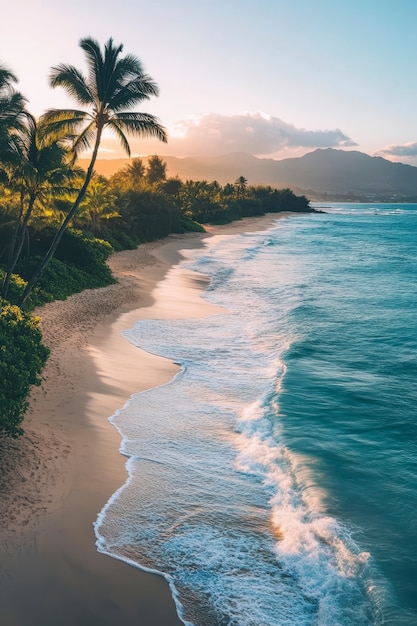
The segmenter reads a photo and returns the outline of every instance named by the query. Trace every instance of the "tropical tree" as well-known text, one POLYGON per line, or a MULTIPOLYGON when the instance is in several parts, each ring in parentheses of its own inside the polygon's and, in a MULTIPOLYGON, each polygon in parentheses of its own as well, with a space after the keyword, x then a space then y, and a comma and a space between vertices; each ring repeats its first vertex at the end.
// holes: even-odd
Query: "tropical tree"
POLYGON ((19 259, 22 249, 30 220, 36 210, 45 212, 50 209, 55 199, 74 191, 73 183, 83 170, 69 166, 69 149, 57 141, 50 141, 42 126, 42 122, 37 122, 34 117, 26 112, 25 123, 14 135, 14 158, 5 164, 5 170, 8 176, 10 189, 16 192, 19 198, 19 206, 11 239, 9 246, 7 267, 0 293, 3 298, 7 297, 11 276, 19 259))
POLYGON ((22 94, 14 89, 13 83, 17 82, 16 76, 8 69, 4 65, 0 64, 0 155, 2 163, 15 152, 15 135, 17 131, 21 130, 25 120, 25 110, 26 100, 22 94))
POLYGON ((210 182, 206 181, 197 181, 187 180, 182 186, 180 190, 180 197, 182 210, 185 216, 201 223, 207 223, 212 222, 215 218, 222 210, 220 193, 222 188, 217 181, 210 182))
POLYGON ((107 40, 102 53, 98 42, 89 37, 81 39, 80 46, 85 54, 88 71, 86 76, 72 65, 62 64, 52 68, 50 83, 52 87, 62 86, 70 96, 75 98, 80 105, 89 106, 89 111, 76 109, 50 110, 44 114, 43 119, 48 133, 56 138, 71 141, 75 159, 82 150, 92 148, 91 160, 82 186, 71 208, 56 234, 46 255, 28 283, 20 303, 22 305, 35 287, 39 279, 55 252, 64 233, 77 211, 87 191, 92 176, 104 129, 110 130, 119 140, 125 152, 130 156, 130 148, 126 135, 152 136, 166 142, 167 138, 165 129, 161 126, 157 118, 150 114, 130 111, 133 106, 159 93, 156 83, 144 72, 141 61, 133 55, 120 56, 123 50, 123 45, 115 46, 112 39, 107 40))
POLYGON ((171 177, 165 180, 161 188, 164 194, 168 196, 176 205, 176 206, 180 207, 180 191, 183 185, 182 180, 177 176, 175 177, 171 177))
POLYGON ((146 168, 141 158, 133 158, 131 162, 111 175, 109 181, 110 186, 114 189, 116 189, 121 192, 136 189, 138 190, 144 187, 146 180, 146 168))
POLYGON ((91 178, 91 181, 85 197, 80 207, 79 220, 83 222, 82 218, 87 218, 92 234, 96 235, 99 229, 100 223, 104 220, 108 220, 113 218, 120 217, 116 207, 117 196, 112 190, 105 178, 95 175, 91 178))
POLYGON ((146 168, 145 167, 142 160, 139 158, 134 158, 130 164, 126 166, 126 174, 132 187, 135 188, 142 183, 145 177, 146 168))
POLYGON ((247 179, 243 176, 241 176, 236 179, 235 184, 234 182, 238 197, 244 195, 247 187, 247 179))
POLYGON ((235 187, 234 185, 230 183, 225 183, 227 184, 223 187, 222 192, 223 196, 228 197, 228 198, 235 195, 235 187))
POLYGON ((160 183, 166 180, 166 171, 167 165, 158 155, 154 155, 149 158, 146 174, 146 178, 149 185, 160 183))

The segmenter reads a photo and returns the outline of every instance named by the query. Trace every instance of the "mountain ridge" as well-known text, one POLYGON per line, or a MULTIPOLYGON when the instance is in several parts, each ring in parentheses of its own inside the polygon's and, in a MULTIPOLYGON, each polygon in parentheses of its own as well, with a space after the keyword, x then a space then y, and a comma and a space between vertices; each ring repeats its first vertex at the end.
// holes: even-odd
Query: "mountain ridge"
MULTIPOLYGON (((160 156, 166 162, 168 176, 177 176, 183 180, 216 180, 221 184, 232 183, 240 176, 244 176, 250 185, 270 185, 278 188, 289 187, 296 193, 301 193, 313 200, 340 199, 350 200, 359 199, 386 201, 390 200, 403 201, 417 199, 417 167, 401 163, 394 163, 379 156, 371 156, 359 151, 324 148, 310 152, 301 157, 295 157, 279 160, 256 157, 250 154, 237 152, 216 156, 184 157, 160 156)), ((96 171, 105 176, 109 176, 129 163, 130 159, 99 159, 96 164, 96 171)), ((87 168, 88 160, 80 160, 80 165, 87 168)), ((140 157, 146 166, 149 157, 140 157)))

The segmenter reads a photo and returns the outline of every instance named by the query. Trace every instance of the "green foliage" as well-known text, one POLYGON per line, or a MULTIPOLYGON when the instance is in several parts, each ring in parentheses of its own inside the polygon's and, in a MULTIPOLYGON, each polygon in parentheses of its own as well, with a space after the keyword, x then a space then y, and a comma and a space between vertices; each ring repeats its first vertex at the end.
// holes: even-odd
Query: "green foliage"
MULTIPOLYGON (((20 275, 16 274, 12 274, 9 288, 7 300, 14 304, 18 302, 26 286, 26 282, 20 275)), ((0 268, 0 283, 4 281, 5 272, 0 268)))
MULTIPOLYGON (((98 279, 105 280, 109 278, 110 272, 105 262, 113 251, 111 244, 107 241, 96 238, 90 233, 79 230, 69 229, 63 235, 60 245, 57 249, 55 258, 86 273, 91 275, 92 280, 98 279)), ((48 248, 55 234, 55 230, 51 228, 46 228, 32 234, 32 256, 42 256, 48 248)), ((25 277, 30 275, 29 271, 25 271, 25 277)))
POLYGON ((180 222, 184 233, 185 232, 206 232, 206 231, 202 225, 188 217, 184 216, 182 216, 180 222))
POLYGON ((54 257, 63 235, 76 215, 85 196, 94 171, 94 167, 104 129, 109 129, 117 136, 125 152, 130 156, 130 150, 127 135, 156 137, 163 141, 167 140, 166 132, 154 115, 130 111, 134 105, 158 93, 157 85, 144 73, 140 60, 131 54, 120 59, 123 45, 115 46, 112 39, 108 40, 101 51, 97 40, 87 37, 80 40, 80 45, 85 54, 88 70, 86 75, 73 66, 64 63, 53 67, 50 76, 50 83, 52 87, 62 86, 81 106, 87 106, 91 110, 69 109, 50 109, 42 115, 43 135, 48 137, 48 141, 71 142, 72 154, 75 160, 81 151, 92 146, 91 159, 82 185, 70 209, 55 235, 48 250, 28 281, 20 303, 23 304, 35 287, 50 261, 54 257))
POLYGON ((166 180, 163 184, 161 188, 163 192, 172 198, 178 199, 180 191, 182 187, 182 181, 177 177, 171 177, 166 180))
MULTIPOLYGON (((53 258, 40 279, 36 289, 32 292, 25 305, 26 310, 31 310, 36 306, 57 299, 65 299, 69 296, 82 290, 106 286, 115 281, 105 261, 114 250, 108 241, 96 239, 91 234, 70 230, 65 233, 59 248, 59 258, 53 258)), ((44 230, 32 233, 31 255, 20 262, 17 267, 18 275, 12 275, 8 296, 8 300, 15 304, 19 302, 28 280, 39 262, 39 259, 53 236, 53 229, 42 229, 44 230)), ((0 269, 0 280, 3 273, 0 269)))
POLYGON ((112 247, 110 243, 101 239, 96 238, 92 235, 83 231, 70 229, 65 232, 60 245, 57 251, 56 256, 59 260, 70 263, 88 273, 93 277, 98 276, 108 276, 108 269, 105 261, 113 251, 112 247))
POLYGON ((0 379, 1 383, 0 392, 0 436, 9 436, 15 438, 23 434, 21 426, 28 404, 26 399, 32 385, 39 385, 41 381, 39 376, 42 371, 50 351, 42 343, 42 336, 39 327, 39 320, 23 312, 16 306, 11 305, 4 300, 0 300, 0 379))
POLYGON ((181 223, 181 213, 174 203, 161 192, 157 190, 146 189, 142 190, 131 190, 120 197, 119 202, 119 211, 125 223, 129 225, 129 235, 139 242, 151 241, 168 235, 173 232, 184 232, 181 223))
POLYGON ((161 183, 166 180, 166 163, 160 159, 160 157, 156 155, 152 155, 149 160, 146 172, 146 179, 149 185, 152 185, 157 183, 161 183))
POLYGON ((0 172, 6 163, 13 159, 16 150, 18 146, 18 141, 16 141, 16 135, 19 131, 24 123, 25 119, 25 112, 26 98, 19 92, 14 89, 13 83, 17 82, 17 78, 12 72, 0 62, 0 172))
POLYGON ((107 265, 103 264, 97 272, 91 273, 68 262, 64 262, 54 258, 45 271, 38 284, 38 297, 45 301, 50 301, 58 299, 62 300, 75 293, 77 293, 85 289, 91 289, 105 286, 115 282, 107 265))
MULTIPOLYGON (((36 306, 55 300, 64 300, 71 295, 79 292, 85 289, 91 289, 105 286, 115 282, 108 266, 104 264, 101 266, 100 270, 93 274, 80 268, 69 262, 64 262, 56 258, 53 258, 40 279, 36 288, 32 293, 26 303, 26 309, 31 310, 36 306)), ((39 257, 34 257, 29 265, 26 265, 18 270, 24 275, 30 275, 33 269, 39 261, 39 257)), ((18 297, 15 299, 10 297, 11 301, 19 301, 18 297)))
POLYGON ((141 159, 139 158, 134 158, 130 164, 124 168, 124 173, 126 178, 126 182, 130 187, 135 188, 139 187, 143 183, 145 176, 146 169, 141 159))
POLYGON ((311 212, 308 199, 303 196, 297 196, 289 189, 280 190, 265 186, 254 187, 248 186, 245 178, 241 176, 236 180, 234 185, 229 183, 222 187, 215 181, 210 183, 206 181, 187 181, 179 188, 179 195, 182 209, 184 216, 201 223, 225 224, 246 217, 263 215, 271 212, 290 211, 311 212))
POLYGON ((101 235, 112 247, 114 251, 131 250, 136 248, 138 242, 134 240, 131 236, 122 230, 119 223, 117 228, 111 229, 110 227, 101 229, 101 235))
POLYGON ((286 188, 278 190, 268 186, 253 187, 253 193, 256 198, 262 202, 265 212, 272 212, 272 213, 285 211, 294 212, 307 212, 312 211, 308 199, 304 196, 297 196, 290 189, 286 188))

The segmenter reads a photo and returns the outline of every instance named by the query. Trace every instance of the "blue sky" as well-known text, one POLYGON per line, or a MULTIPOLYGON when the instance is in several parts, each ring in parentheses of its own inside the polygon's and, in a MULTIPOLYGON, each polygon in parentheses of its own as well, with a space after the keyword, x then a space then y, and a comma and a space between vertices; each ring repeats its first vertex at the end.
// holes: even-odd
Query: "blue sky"
MULTIPOLYGON (((176 0, 40 0, 21 0, 2 9, 3 23, 0 45, 0 61, 14 71, 19 79, 18 87, 29 99, 29 109, 37 116, 50 107, 73 106, 62 90, 48 87, 49 67, 64 62, 84 68, 83 55, 77 44, 82 36, 92 36, 103 44, 109 37, 124 45, 124 52, 136 54, 160 87, 160 96, 144 103, 141 109, 158 116, 169 132, 169 145, 147 141, 132 141, 132 151, 137 154, 157 153, 179 155, 218 154, 240 151, 276 158, 299 156, 318 147, 354 149, 417 165, 417 0, 407 0, 176 0)), ((114 139, 105 138, 103 157, 122 156, 114 139)))

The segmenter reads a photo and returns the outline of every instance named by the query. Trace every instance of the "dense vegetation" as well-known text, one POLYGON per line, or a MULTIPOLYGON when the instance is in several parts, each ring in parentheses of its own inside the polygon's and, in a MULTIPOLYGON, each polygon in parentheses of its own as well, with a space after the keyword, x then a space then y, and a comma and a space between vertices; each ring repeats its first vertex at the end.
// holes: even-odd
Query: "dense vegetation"
POLYGON ((126 152, 130 155, 126 134, 154 136, 165 142, 167 135, 158 120, 149 114, 129 111, 134 105, 158 93, 156 84, 143 71, 140 61, 131 55, 120 57, 122 46, 116 47, 110 39, 102 51, 95 40, 88 38, 79 42, 86 56, 88 71, 86 77, 73 66, 60 65, 52 69, 51 86, 62 86, 84 110, 49 110, 37 120, 26 110, 26 100, 14 87, 16 76, 0 64, 0 369, 2 376, 0 395, 0 434, 18 436, 30 385, 37 383, 47 356, 36 321, 27 313, 36 306, 55 299, 63 299, 80 290, 108 285, 114 280, 105 261, 114 250, 133 249, 143 242, 186 231, 202 231, 205 223, 223 224, 243 217, 263 215, 270 212, 311 210, 306 197, 297 197, 288 189, 281 190, 260 186, 248 186, 245 176, 222 187, 217 182, 181 180, 167 176, 166 165, 156 154, 149 161, 147 167, 138 158, 108 179, 95 174, 94 169, 103 130, 107 128, 113 131, 126 152), (76 166, 79 153, 90 146, 92 150, 91 162, 86 172, 76 166))
POLYGON ((0 378, 1 382, 0 395, 0 436, 19 437, 23 432, 21 425, 27 406, 27 397, 31 385, 40 385, 40 380, 39 376, 46 362, 49 352, 41 343, 41 334, 37 319, 24 312, 18 307, 0 301, 0 335, 1 339, 0 352, 0 378))

